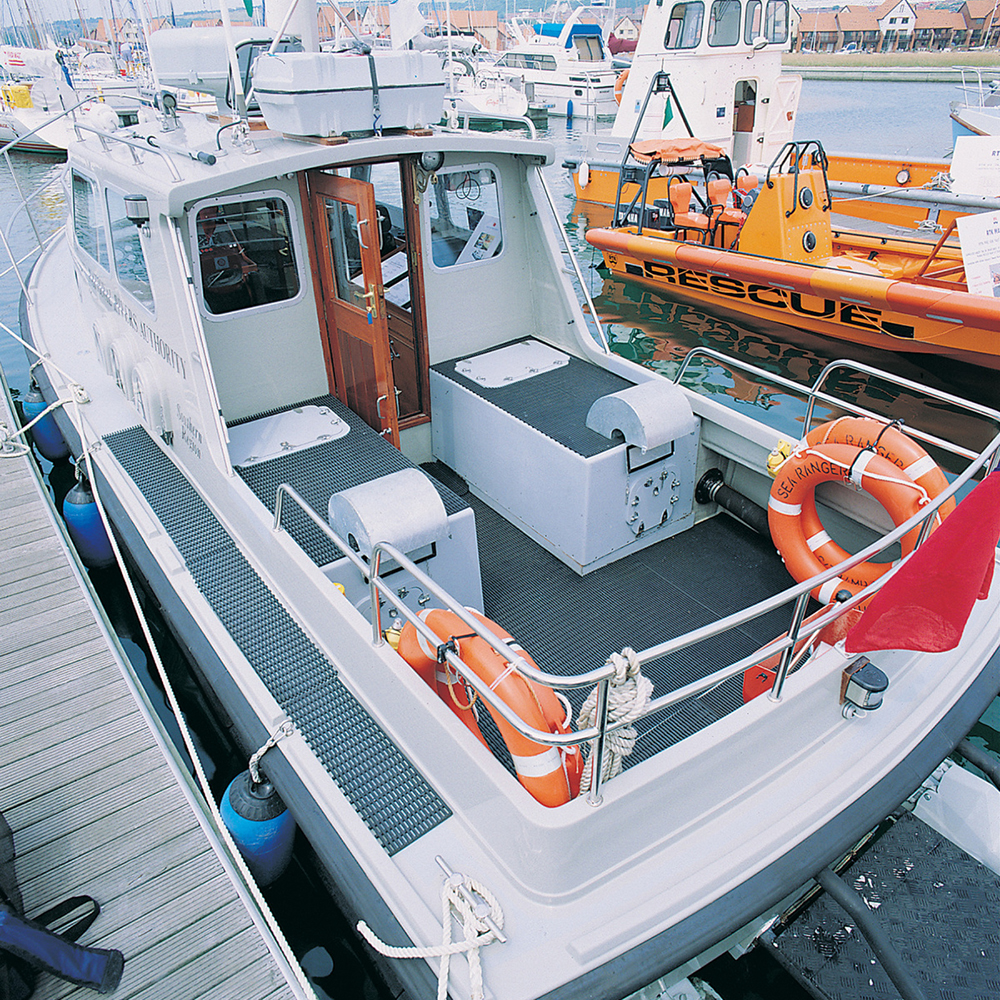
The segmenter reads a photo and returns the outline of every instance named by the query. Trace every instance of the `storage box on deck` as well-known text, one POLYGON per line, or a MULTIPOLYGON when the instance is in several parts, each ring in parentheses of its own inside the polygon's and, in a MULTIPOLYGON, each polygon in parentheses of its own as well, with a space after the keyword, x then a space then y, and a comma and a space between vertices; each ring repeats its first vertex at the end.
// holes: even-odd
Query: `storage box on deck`
MULTIPOLYGON (((254 70, 254 92, 270 129, 293 134, 323 136, 372 131, 375 124, 372 67, 369 57, 359 54, 321 53, 292 53, 261 57, 254 70)), ((375 80, 378 90, 381 129, 412 128, 437 122, 441 118, 445 86, 444 76, 438 55, 408 50, 373 52, 375 80)))

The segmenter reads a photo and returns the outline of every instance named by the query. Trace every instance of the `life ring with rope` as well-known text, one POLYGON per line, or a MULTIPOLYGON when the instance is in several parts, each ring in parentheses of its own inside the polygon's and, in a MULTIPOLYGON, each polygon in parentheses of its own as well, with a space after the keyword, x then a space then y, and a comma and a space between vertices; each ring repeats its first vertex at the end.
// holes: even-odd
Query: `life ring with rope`
MULTIPOLYGON (((815 503, 815 486, 822 481, 843 480, 843 475, 830 476, 815 465, 817 459, 842 464, 849 459, 848 474, 858 475, 859 456, 866 453, 865 466, 870 475, 867 481, 853 480, 887 508, 897 526, 948 487, 948 481, 940 468, 918 443, 900 431, 897 422, 885 422, 865 417, 845 416, 812 429, 783 463, 771 465, 783 456, 779 446, 768 461, 775 478, 768 510, 769 528, 790 573, 800 582, 847 559, 850 554, 830 538, 821 523, 815 503)), ((827 606, 842 590, 853 595, 890 570, 891 564, 864 562, 812 594, 825 607, 805 620, 804 626, 827 611, 827 606)), ((797 643, 790 661, 795 664, 822 642, 832 645, 844 638, 863 613, 864 603, 837 618, 818 633, 797 643)), ((744 703, 771 688, 780 659, 776 653, 743 673, 744 703)), ((956 507, 951 499, 938 508, 934 528, 956 507)), ((911 532, 902 540, 903 555, 912 550, 917 532, 911 532)))
MULTIPOLYGON (((789 572, 796 581, 803 582, 830 568, 817 554, 817 549, 828 546, 815 506, 815 488, 823 482, 850 482, 867 492, 885 508, 896 527, 907 520, 934 498, 925 487, 915 482, 895 464, 872 450, 845 444, 826 443, 813 445, 804 441, 779 468, 768 500, 768 520, 772 538, 789 572)), ((846 589, 853 595, 890 570, 892 563, 862 563, 811 592, 812 596, 824 606, 841 590, 846 589)), ((901 551, 904 556, 913 550, 919 531, 918 527, 901 538, 901 551)))
POLYGON ((614 87, 614 94, 616 102, 620 105, 625 84, 629 76, 629 69, 624 69, 616 79, 614 87))
MULTIPOLYGON (((455 613, 441 609, 426 609, 418 616, 442 641, 436 648, 408 621, 401 630, 397 652, 442 699, 481 742, 487 745, 478 724, 475 709, 476 697, 443 657, 443 647, 451 649, 530 727, 552 733, 572 733, 570 706, 551 689, 523 676, 482 638, 469 632, 468 626, 455 613)), ((578 796, 584 761, 578 747, 557 747, 540 744, 519 733, 501 714, 486 704, 512 757, 519 782, 540 803, 550 808, 561 805, 578 796)), ((533 667, 535 663, 507 632, 488 618, 470 609, 470 613, 533 667)))

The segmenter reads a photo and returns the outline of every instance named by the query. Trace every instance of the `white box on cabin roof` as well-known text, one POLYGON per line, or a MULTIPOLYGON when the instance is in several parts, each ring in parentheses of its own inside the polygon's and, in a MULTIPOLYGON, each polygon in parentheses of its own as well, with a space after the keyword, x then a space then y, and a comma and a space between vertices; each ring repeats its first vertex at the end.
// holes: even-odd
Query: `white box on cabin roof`
POLYGON ((370 55, 335 53, 287 53, 260 57, 254 69, 254 91, 268 126, 274 130, 297 135, 331 136, 354 132, 371 132, 375 126, 372 62, 377 83, 381 129, 412 128, 437 122, 442 116, 445 82, 439 58, 436 54, 402 50, 374 52, 370 55))

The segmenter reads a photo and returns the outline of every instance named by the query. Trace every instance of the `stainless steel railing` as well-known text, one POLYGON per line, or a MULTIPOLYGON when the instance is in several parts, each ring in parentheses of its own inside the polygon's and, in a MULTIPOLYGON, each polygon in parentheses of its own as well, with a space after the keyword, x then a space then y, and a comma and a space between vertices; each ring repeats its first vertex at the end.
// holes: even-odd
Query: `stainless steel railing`
MULTIPOLYGON (((527 663, 401 552, 386 542, 376 544, 369 563, 356 554, 287 482, 278 486, 275 504, 274 531, 282 530, 283 498, 290 497, 355 566, 370 585, 373 646, 384 644, 381 623, 381 599, 385 599, 420 633, 476 694, 522 735, 542 745, 562 747, 590 743, 593 762, 589 803, 601 803, 601 766, 608 734, 636 720, 608 723, 609 684, 614 671, 610 663, 584 673, 567 676, 548 673, 527 663), (567 734, 543 732, 526 724, 416 615, 380 577, 383 555, 394 561, 476 634, 525 677, 554 689, 568 690, 596 685, 598 689, 597 725, 567 734)), ((815 401, 824 401, 870 417, 875 414, 819 391, 831 372, 841 367, 884 378, 963 408, 995 424, 997 432, 983 450, 977 453, 927 434, 921 438, 972 460, 938 497, 905 522, 850 557, 817 576, 727 617, 636 653, 640 665, 655 662, 740 627, 783 606, 792 605, 788 633, 751 654, 650 702, 641 717, 647 718, 704 693, 779 653, 780 657, 768 699, 780 703, 785 680, 801 651, 800 643, 811 638, 842 615, 870 599, 887 582, 884 576, 847 600, 805 621, 805 611, 811 591, 895 544, 917 526, 928 527, 937 510, 971 482, 979 471, 993 472, 1000 463, 1000 413, 852 362, 835 362, 825 368, 808 392, 808 420, 815 401)), ((690 352, 706 355, 803 392, 802 386, 705 348, 690 352)), ((686 368, 686 362, 677 375, 678 382, 686 368)))

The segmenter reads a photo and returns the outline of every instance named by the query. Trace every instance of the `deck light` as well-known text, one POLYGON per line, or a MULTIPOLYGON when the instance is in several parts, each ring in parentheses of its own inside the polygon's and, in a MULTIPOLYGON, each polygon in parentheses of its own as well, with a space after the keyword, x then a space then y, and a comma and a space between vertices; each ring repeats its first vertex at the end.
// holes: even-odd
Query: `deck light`
POLYGON ((130 195, 125 195, 123 199, 125 206, 126 217, 140 228, 149 223, 150 216, 147 199, 144 195, 138 194, 132 194, 130 195))

